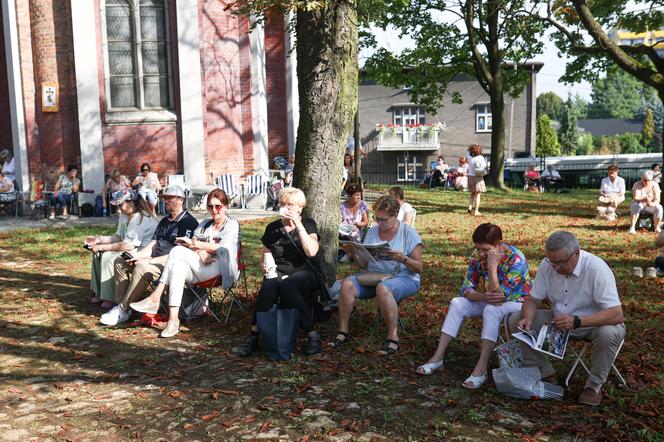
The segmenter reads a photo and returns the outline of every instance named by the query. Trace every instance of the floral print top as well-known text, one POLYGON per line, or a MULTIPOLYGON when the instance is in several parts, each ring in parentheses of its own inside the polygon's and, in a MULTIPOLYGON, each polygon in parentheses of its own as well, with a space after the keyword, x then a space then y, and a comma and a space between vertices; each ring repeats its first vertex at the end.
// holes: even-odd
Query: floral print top
MULTIPOLYGON (((497 270, 498 278, 500 289, 505 294, 505 301, 513 301, 520 302, 524 301, 531 292, 532 286, 529 276, 529 269, 527 261, 522 252, 514 246, 506 243, 500 243, 502 254, 497 270)), ((480 260, 479 253, 476 249, 471 257, 466 277, 460 289, 461 296, 465 296, 466 292, 472 290, 483 292, 487 291, 488 277, 488 272, 483 267, 480 260)))
POLYGON ((342 222, 340 228, 340 234, 342 231, 354 241, 359 243, 361 240, 361 231, 354 224, 361 221, 364 213, 368 213, 368 207, 364 201, 360 201, 360 203, 354 214, 344 201, 341 205, 342 222))

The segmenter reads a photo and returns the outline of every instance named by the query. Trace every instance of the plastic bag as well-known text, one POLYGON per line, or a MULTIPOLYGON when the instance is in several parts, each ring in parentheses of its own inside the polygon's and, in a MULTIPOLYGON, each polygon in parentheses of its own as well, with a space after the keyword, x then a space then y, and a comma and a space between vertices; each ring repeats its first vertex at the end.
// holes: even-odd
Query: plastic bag
POLYGON ((517 340, 512 340, 496 347, 494 351, 497 353, 500 368, 518 368, 522 366, 523 357, 522 352, 517 340))
POLYGON ((541 375, 538 367, 524 367, 522 368, 501 368, 492 370, 493 379, 497 389, 500 393, 509 396, 522 399, 562 399, 565 391, 562 387, 541 381, 541 375))
POLYGON ((267 356, 273 360, 289 360, 292 356, 295 347, 297 335, 299 328, 299 315, 297 309, 278 309, 275 304, 271 309, 265 312, 259 312, 256 314, 257 320, 257 326, 262 337, 263 343, 263 347, 267 356))

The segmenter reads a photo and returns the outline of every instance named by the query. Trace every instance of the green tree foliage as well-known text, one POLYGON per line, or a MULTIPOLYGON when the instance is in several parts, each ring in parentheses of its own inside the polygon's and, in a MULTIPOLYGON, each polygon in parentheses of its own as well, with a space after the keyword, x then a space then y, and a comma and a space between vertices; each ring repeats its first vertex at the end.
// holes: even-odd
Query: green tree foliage
POLYGON ((642 137, 641 139, 644 146, 651 146, 654 138, 655 130, 654 118, 652 109, 648 108, 646 112, 643 122, 642 133, 642 137))
POLYGON ((605 77, 595 80, 592 85, 592 102, 589 107, 588 113, 590 118, 606 118, 635 119, 643 103, 650 103, 654 98, 653 94, 654 90, 650 87, 645 85, 634 77, 616 66, 612 64, 608 69, 605 77))
POLYGON ((575 154, 579 147, 580 137, 577 125, 576 111, 572 100, 569 98, 564 107, 563 117, 561 118, 559 131, 558 132, 558 136, 562 152, 565 155, 575 154))
POLYGON ((649 151, 641 142, 641 135, 636 133, 627 133, 616 136, 621 146, 621 153, 629 154, 632 153, 645 153, 649 151))
POLYGON ((543 114, 538 118, 537 124, 536 137, 536 156, 560 156, 561 152, 560 145, 555 131, 551 125, 549 115, 543 114))
POLYGON ((563 100, 554 92, 546 92, 537 97, 537 116, 547 115, 549 119, 558 121, 562 117, 564 104, 563 100))
POLYGON ((450 96, 455 103, 461 101, 461 93, 447 89, 453 79, 460 75, 470 75, 476 78, 489 97, 492 114, 491 151, 491 170, 486 182, 490 185, 502 188, 505 140, 505 94, 516 97, 522 92, 530 77, 530 71, 523 69, 513 68, 539 54, 543 45, 539 35, 543 25, 532 18, 532 5, 524 0, 502 0, 491 2, 483 2, 475 0, 426 1, 383 0, 384 10, 377 6, 373 12, 373 18, 381 28, 393 27, 403 36, 407 36, 415 42, 414 47, 396 54, 380 47, 365 65, 368 75, 382 84, 394 87, 410 85, 411 99, 422 106, 430 113, 436 113, 446 96, 450 96))
POLYGON ((582 135, 580 140, 579 145, 576 151, 576 155, 590 155, 594 153, 594 143, 593 136, 588 133, 582 135))
MULTIPOLYGON (((553 37, 559 49, 571 57, 571 61, 567 64, 566 73, 560 80, 567 82, 576 82, 584 78, 592 82, 598 78, 598 73, 606 71, 609 66, 614 64, 644 84, 655 89, 660 100, 664 100, 664 59, 660 57, 653 44, 614 42, 607 34, 607 29, 621 29, 637 33, 664 28, 664 11, 661 7, 661 1, 653 2, 645 0, 602 0, 590 2, 583 0, 543 0, 537 16, 553 28, 553 37)), ((664 148, 662 154, 664 158, 664 148)))
POLYGON ((589 103, 582 97, 577 93, 567 99, 571 100, 576 112, 577 119, 584 119, 588 118, 588 111, 589 103))

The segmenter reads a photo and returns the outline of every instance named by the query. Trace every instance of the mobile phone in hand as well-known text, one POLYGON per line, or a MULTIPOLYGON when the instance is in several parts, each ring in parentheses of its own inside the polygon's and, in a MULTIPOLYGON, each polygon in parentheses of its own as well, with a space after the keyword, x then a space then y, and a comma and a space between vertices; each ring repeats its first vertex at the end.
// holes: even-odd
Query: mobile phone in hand
POLYGON ((123 251, 121 254, 121 257, 126 260, 131 260, 135 258, 128 252, 127 251, 123 251))
POLYGON ((84 243, 83 246, 83 248, 88 250, 92 250, 92 246, 88 245, 90 244, 84 243))

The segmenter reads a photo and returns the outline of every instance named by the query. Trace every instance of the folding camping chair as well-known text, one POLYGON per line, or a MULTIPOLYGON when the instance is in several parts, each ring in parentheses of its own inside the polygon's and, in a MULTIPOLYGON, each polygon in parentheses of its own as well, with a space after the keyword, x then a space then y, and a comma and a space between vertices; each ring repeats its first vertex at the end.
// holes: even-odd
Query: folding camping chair
MULTIPOLYGON (((237 257, 240 276, 230 287, 223 289, 223 294, 220 300, 220 310, 223 314, 223 306, 228 303, 228 306, 226 310, 224 324, 228 321, 234 304, 242 311, 246 311, 247 307, 243 303, 236 292, 238 285, 244 284, 244 299, 246 300, 248 296, 248 291, 246 273, 246 267, 242 258, 242 244, 240 240, 238 247, 237 257)), ((189 315, 192 315, 199 310, 201 306, 208 305, 207 311, 221 324, 221 320, 215 312, 215 307, 212 296, 212 290, 218 287, 222 287, 222 277, 218 275, 211 279, 194 283, 187 283, 186 286, 193 292, 197 299, 198 307, 191 309, 189 315)), ((186 320, 189 321, 190 317, 188 316, 186 320)))
POLYGON ((232 205, 232 200, 238 196, 238 188, 235 177, 232 175, 228 174, 226 175, 221 175, 216 177, 214 181, 216 186, 221 189, 228 195, 229 205, 232 205))
MULTIPOLYGON (((590 341, 583 339, 581 339, 570 336, 570 340, 582 341, 583 345, 576 355, 572 366, 569 371, 565 380, 565 386, 568 387, 570 379, 579 365, 585 370, 588 375, 590 375, 590 370, 584 362, 582 358, 583 355, 588 349, 592 345, 590 341)), ((611 368, 623 387, 627 387, 627 383, 622 375, 615 366, 615 361, 617 358, 624 343, 624 338, 619 345, 613 362, 611 368)))
POLYGON ((267 183, 267 178, 259 173, 255 175, 251 175, 247 178, 247 182, 245 187, 243 196, 242 201, 242 207, 246 210, 247 202, 247 197, 252 196, 259 196, 264 199, 264 210, 267 210, 267 195, 266 191, 267 183))

